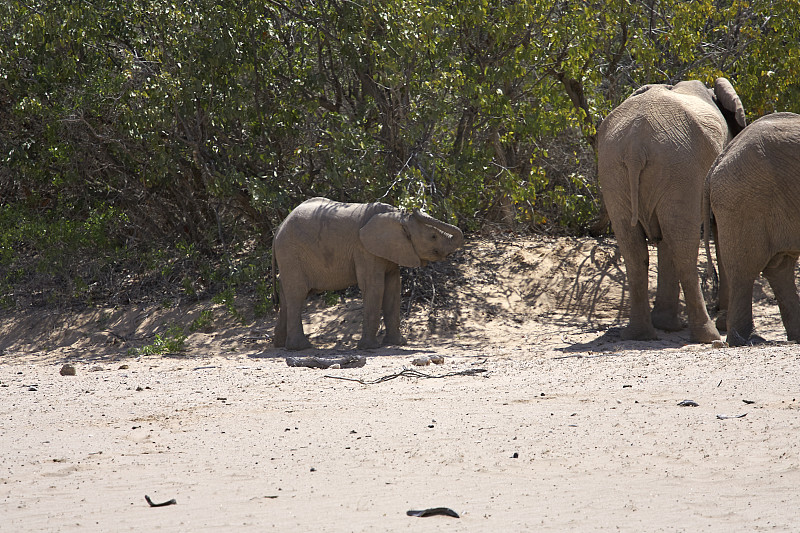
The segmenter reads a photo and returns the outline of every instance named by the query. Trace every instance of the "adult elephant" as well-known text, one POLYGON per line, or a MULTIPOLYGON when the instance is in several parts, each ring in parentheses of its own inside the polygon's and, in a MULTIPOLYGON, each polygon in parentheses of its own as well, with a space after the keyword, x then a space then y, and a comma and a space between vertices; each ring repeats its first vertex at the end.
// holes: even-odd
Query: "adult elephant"
POLYGON ((379 347, 377 334, 382 311, 386 329, 383 344, 404 344, 405 340, 400 332, 401 280, 399 266, 420 267, 431 261, 440 261, 463 244, 463 234, 457 227, 443 222, 419 211, 408 213, 384 203, 342 203, 323 198, 312 198, 296 207, 279 227, 273 240, 273 273, 276 263, 280 274, 280 309, 274 337, 275 346, 296 350, 312 347, 303 331, 301 316, 304 302, 308 294, 315 291, 338 290, 357 284, 361 290, 364 304, 363 328, 358 347, 364 349, 379 347))
POLYGON ((717 248, 722 278, 727 278, 728 292, 720 291, 720 309, 727 312, 727 343, 734 346, 761 340, 753 335, 752 292, 755 279, 762 272, 775 293, 788 340, 800 341, 800 302, 795 284, 795 268, 800 252, 800 115, 792 113, 776 113, 756 120, 728 145, 709 171, 705 184, 704 213, 707 222, 712 214, 716 223, 717 248))
POLYGON ((701 290, 697 268, 702 210, 703 183, 706 173, 727 142, 745 127, 744 110, 737 94, 727 78, 717 78, 711 90, 699 81, 685 81, 672 85, 647 85, 639 89, 608 115, 598 130, 598 179, 620 250, 625 262, 630 290, 630 321, 621 334, 624 339, 648 340, 656 338, 655 328, 674 332, 682 327, 679 317, 679 293, 682 286, 689 320, 690 338, 693 342, 710 342, 721 337, 709 318, 701 290), (648 294, 648 240, 658 245, 658 282, 655 302, 651 315, 648 294))

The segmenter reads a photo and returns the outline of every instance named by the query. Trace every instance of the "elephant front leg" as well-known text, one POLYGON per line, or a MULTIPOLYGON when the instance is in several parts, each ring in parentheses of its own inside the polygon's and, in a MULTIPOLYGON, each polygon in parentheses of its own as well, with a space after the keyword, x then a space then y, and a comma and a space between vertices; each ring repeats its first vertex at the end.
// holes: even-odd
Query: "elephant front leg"
POLYGON ((383 340, 383 345, 405 345, 408 341, 400 334, 401 298, 401 279, 399 267, 395 266, 386 273, 385 280, 383 298, 383 313, 386 330, 386 334, 383 340))
POLYGON ((357 271, 358 283, 362 293, 363 303, 363 315, 362 336, 357 345, 359 349, 371 349, 378 348, 380 344, 377 339, 377 334, 379 326, 384 292, 384 270, 379 271, 375 268, 371 268, 366 271, 357 271))
POLYGON ((684 283, 684 296, 687 302, 687 310, 689 317, 690 341, 698 343, 710 343, 721 338, 716 327, 709 317, 702 294, 699 278, 695 269, 693 278, 689 273, 689 279, 684 283))
POLYGON ((797 261, 797 256, 784 255, 773 260, 763 272, 774 292, 778 303, 782 319, 789 341, 800 341, 800 301, 795 283, 794 274, 797 261))
MULTIPOLYGON (((697 343, 710 343, 721 338, 709 316, 702 293, 697 267, 698 241, 693 239, 680 240, 672 239, 669 246, 673 251, 673 259, 683 290, 689 320, 690 340, 697 343)), ((688 234, 688 227, 683 234, 688 234)))

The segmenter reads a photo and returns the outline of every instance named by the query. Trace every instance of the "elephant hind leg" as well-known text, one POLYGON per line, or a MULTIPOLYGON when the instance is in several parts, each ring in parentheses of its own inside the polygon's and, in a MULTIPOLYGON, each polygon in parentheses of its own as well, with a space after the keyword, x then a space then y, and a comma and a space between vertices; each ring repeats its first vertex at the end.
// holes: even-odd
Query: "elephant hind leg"
POLYGON ((800 299, 798 295, 794 277, 794 273, 798 255, 780 255, 773 258, 763 272, 774 292, 778 303, 782 319, 787 335, 788 340, 800 341, 800 299))
POLYGON ((727 316, 727 343, 731 346, 741 346, 749 343, 754 330, 752 311, 752 295, 753 287, 757 273, 748 275, 730 272, 729 278, 730 282, 729 301, 727 316))
POLYGON ((719 275, 718 304, 716 323, 717 328, 720 332, 727 331, 727 318, 729 303, 729 295, 730 285, 726 271, 723 267, 719 255, 717 260, 719 275))
POLYGON ((377 333, 379 328, 384 295, 385 270, 381 269, 377 259, 373 258, 370 262, 365 265, 356 264, 356 273, 359 287, 362 293, 364 312, 362 328, 362 336, 357 345, 359 349, 371 349, 378 348, 380 344, 377 339, 377 333))
POLYGON ((612 219, 620 250, 625 262, 627 275, 630 291, 630 316, 629 325, 622 330, 621 337, 626 340, 653 340, 657 338, 651 319, 648 289, 649 256, 646 239, 643 230, 640 225, 630 226, 626 218, 612 219))
POLYGON ((286 347, 287 329, 287 325, 285 305, 281 304, 279 308, 279 311, 274 333, 273 342, 275 347, 286 347))
POLYGON ((651 315, 653 326, 664 331, 677 331, 683 328, 683 324, 679 316, 679 304, 680 290, 679 279, 673 259, 673 252, 667 241, 662 240, 658 245, 658 276, 656 297, 651 315))
POLYGON ((716 251, 716 261, 718 269, 718 278, 719 282, 718 289, 718 295, 717 316, 715 324, 719 332, 727 331, 727 317, 729 302, 729 289, 730 285, 726 269, 724 268, 721 256, 719 235, 716 221, 712 220, 712 228, 716 251))
POLYGON ((385 276, 383 299, 383 315, 386 328, 386 334, 382 342, 385 345, 405 345, 407 342, 400 332, 401 296, 401 279, 399 267, 394 267, 387 272, 385 276))

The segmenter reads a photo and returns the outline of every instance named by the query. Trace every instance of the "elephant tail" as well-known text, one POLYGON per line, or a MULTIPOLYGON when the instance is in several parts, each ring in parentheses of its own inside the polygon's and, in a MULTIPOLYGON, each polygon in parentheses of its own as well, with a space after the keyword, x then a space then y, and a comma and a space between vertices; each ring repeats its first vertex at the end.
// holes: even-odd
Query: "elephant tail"
POLYGON ((640 176, 644 165, 636 161, 635 163, 627 165, 627 173, 629 182, 631 203, 631 225, 632 227, 637 225, 639 221, 639 192, 640 176))
POLYGON ((707 261, 707 270, 710 274, 712 281, 712 293, 717 293, 719 286, 719 278, 713 262, 710 246, 710 242, 712 235, 712 216, 710 200, 710 181, 707 175, 704 181, 702 209, 703 223, 703 232, 705 249, 707 261))

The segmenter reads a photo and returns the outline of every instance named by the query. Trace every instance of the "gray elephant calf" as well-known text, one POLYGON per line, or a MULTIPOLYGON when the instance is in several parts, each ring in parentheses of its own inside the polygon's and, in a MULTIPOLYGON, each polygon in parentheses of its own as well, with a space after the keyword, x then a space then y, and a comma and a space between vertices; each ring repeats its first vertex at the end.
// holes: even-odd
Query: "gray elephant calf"
POLYGON ((679 293, 682 286, 689 318, 690 337, 693 342, 710 342, 720 337, 708 315, 700 286, 697 264, 702 218, 703 181, 710 166, 728 141, 745 126, 744 110, 735 91, 727 79, 717 78, 712 91, 699 81, 684 81, 674 85, 650 85, 642 87, 609 114, 598 129, 598 180, 626 268, 630 289, 630 324, 622 331, 623 338, 640 340, 655 339, 655 328, 671 331, 683 327, 679 318, 679 293), (648 294, 648 240, 658 246, 658 278, 655 302, 651 315, 648 294))
POLYGON ((755 279, 762 271, 775 293, 788 339, 800 342, 800 302, 795 284, 795 268, 800 252, 800 114, 778 113, 760 118, 749 126, 729 144, 711 168, 706 179, 704 195, 704 217, 708 225, 712 213, 716 224, 717 244, 721 275, 720 303, 721 319, 716 323, 721 327, 725 322, 723 313, 727 310, 727 341, 731 346, 747 344, 753 340, 752 292, 755 279))
POLYGON ((405 344, 400 332, 401 280, 399 266, 412 267, 424 266, 428 261, 440 261, 463 244, 463 234, 458 228, 417 211, 407 213, 384 203, 355 204, 335 202, 325 198, 314 198, 304 202, 291 212, 277 230, 273 243, 273 273, 276 262, 280 275, 280 309, 274 337, 274 346, 296 350, 312 347, 303 331, 301 316, 304 302, 309 293, 316 291, 339 290, 357 284, 361 290, 364 304, 363 330, 358 347, 364 349, 379 347, 377 334, 382 311, 386 328, 383 344, 405 344))

